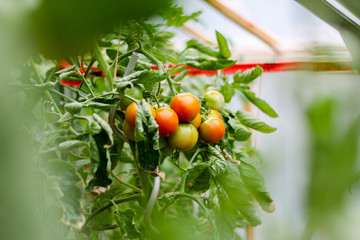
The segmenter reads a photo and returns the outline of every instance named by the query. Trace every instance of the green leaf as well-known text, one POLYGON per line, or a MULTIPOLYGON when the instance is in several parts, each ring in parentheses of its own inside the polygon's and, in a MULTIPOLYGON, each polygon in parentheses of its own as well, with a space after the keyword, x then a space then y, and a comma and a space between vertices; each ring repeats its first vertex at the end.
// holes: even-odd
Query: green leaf
POLYGON ((162 11, 161 14, 167 21, 166 25, 168 26, 172 26, 179 27, 183 25, 184 25, 184 23, 191 19, 196 20, 196 17, 201 14, 201 11, 195 12, 189 15, 184 15, 183 9, 182 7, 174 6, 169 7, 171 8, 166 8, 166 11, 162 11))
MULTIPOLYGON (((107 48, 106 51, 107 56, 112 60, 114 61, 116 59, 117 53, 117 49, 107 48)), ((119 52, 119 56, 123 53, 119 52)))
POLYGON ((77 140, 69 140, 67 141, 61 142, 58 147, 61 151, 67 150, 71 150, 77 148, 83 147, 84 146, 88 146, 88 143, 83 141, 77 140))
POLYGON ((200 192, 204 192, 208 190, 210 186, 210 175, 209 166, 205 164, 199 164, 194 167, 189 170, 188 169, 188 174, 186 180, 186 185, 189 190, 200 192))
POLYGON ((128 210, 122 211, 117 210, 113 213, 115 214, 115 218, 119 226, 120 225, 125 230, 126 234, 125 239, 137 239, 141 240, 144 238, 143 237, 142 233, 138 231, 136 226, 135 223, 135 214, 134 210, 130 209, 126 209, 128 210))
POLYGON ((169 76, 168 73, 161 73, 160 71, 154 70, 148 70, 150 71, 145 71, 140 74, 139 78, 135 81, 133 82, 135 83, 144 85, 145 89, 153 89, 156 83, 157 83, 165 79, 169 76))
POLYGON ((188 40, 186 44, 187 48, 192 48, 198 50, 198 51, 207 55, 210 56, 217 58, 220 57, 218 51, 204 44, 199 42, 199 41, 195 39, 188 40))
POLYGON ((226 68, 230 67, 236 63, 236 60, 229 60, 223 59, 215 60, 211 60, 200 58, 196 59, 194 59, 186 62, 185 64, 189 66, 193 67, 197 69, 204 70, 209 70, 207 71, 213 70, 217 70, 226 68))
POLYGON ((90 138, 90 150, 92 165, 92 167, 95 171, 94 177, 89 183, 86 189, 87 191, 91 192, 95 186, 97 186, 106 187, 112 183, 112 181, 108 176, 107 165, 108 167, 108 161, 106 150, 104 147, 108 141, 108 136, 106 132, 102 131, 98 134, 97 134, 90 138))
POLYGON ((225 38, 222 34, 217 31, 216 30, 217 43, 218 41, 219 49, 219 53, 221 58, 223 58, 227 59, 231 57, 231 53, 228 47, 228 46, 227 42, 225 38))
POLYGON ((150 27, 152 25, 148 24, 144 23, 145 22, 140 22, 140 24, 143 28, 148 36, 150 41, 150 45, 152 48, 155 44, 155 39, 152 31, 150 27))
POLYGON ((140 167, 144 170, 148 172, 154 172, 159 164, 160 155, 159 148, 159 138, 158 125, 154 119, 152 115, 149 107, 146 101, 142 100, 138 105, 136 120, 135 136, 136 142, 136 155, 139 161, 140 167))
POLYGON ((177 83, 184 79, 190 71, 191 70, 187 70, 185 71, 184 71, 179 74, 173 78, 173 81, 177 83))
POLYGON ((182 66, 177 66, 169 69, 169 73, 171 74, 175 74, 183 71, 186 70, 186 66, 184 65, 180 65, 182 66))
POLYGON ((80 200, 82 192, 81 189, 81 181, 80 177, 76 172, 76 170, 73 165, 67 162, 60 160, 51 160, 48 162, 47 169, 49 174, 59 177, 62 180, 58 183, 63 194, 60 199, 63 206, 65 221, 69 221, 70 223, 75 224, 80 221, 82 221, 81 212, 81 207, 80 200))
POLYGON ((251 82, 261 75, 263 71, 263 69, 259 66, 257 66, 250 69, 248 69, 242 73, 240 69, 237 73, 235 73, 233 77, 234 81, 232 84, 232 87, 238 89, 240 86, 240 84, 247 84, 251 82))
POLYGON ((232 89, 231 85, 227 82, 225 82, 224 85, 221 86, 220 92, 224 97, 226 103, 229 103, 230 102, 233 95, 232 93, 232 89))
POLYGON ((110 148, 114 143, 113 135, 113 131, 109 124, 103 119, 98 115, 95 112, 93 115, 95 121, 99 123, 99 124, 106 132, 110 141, 110 145, 105 143, 104 148, 110 148))
POLYGON ((226 169, 227 174, 224 174, 215 176, 216 181, 218 181, 225 191, 228 197, 236 209, 241 212, 245 219, 253 226, 260 225, 261 221, 257 214, 256 208, 252 199, 251 195, 242 179, 241 179, 239 171, 236 165, 230 162, 226 162, 226 169))
POLYGON ((237 151, 235 154, 237 160, 241 162, 239 168, 240 174, 250 192, 255 196, 255 198, 263 210, 267 212, 272 212, 275 210, 275 206, 271 197, 264 184, 264 181, 249 157, 245 152, 241 151, 237 151))
POLYGON ((76 114, 80 112, 82 107, 83 107, 83 104, 78 102, 73 102, 65 104, 65 106, 64 106, 67 111, 72 115, 76 114))
POLYGON ((212 175, 217 176, 221 175, 225 173, 226 173, 226 161, 224 157, 218 149, 214 147, 209 145, 206 151, 207 152, 207 156, 210 162, 210 168, 212 175))
POLYGON ((253 115, 244 111, 239 110, 235 114, 239 121, 244 125, 255 130, 265 133, 271 133, 277 130, 276 128, 270 126, 261 120, 257 118, 253 115))
POLYGON ((245 141, 249 139, 252 134, 248 129, 243 126, 239 124, 237 124, 233 126, 234 130, 233 134, 232 132, 232 137, 237 141, 245 141))
POLYGON ((275 111, 268 103, 261 99, 256 97, 254 92, 243 90, 242 92, 248 100, 254 104, 256 106, 263 112, 269 116, 274 118, 278 117, 278 115, 275 111))

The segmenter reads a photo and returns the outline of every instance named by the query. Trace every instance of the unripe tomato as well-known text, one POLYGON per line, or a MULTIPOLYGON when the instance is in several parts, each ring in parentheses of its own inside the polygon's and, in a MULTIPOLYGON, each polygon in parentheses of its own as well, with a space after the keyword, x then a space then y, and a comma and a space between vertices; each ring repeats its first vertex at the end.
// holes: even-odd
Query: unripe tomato
POLYGON ((135 132, 134 128, 133 128, 129 125, 127 121, 123 121, 122 128, 123 131, 126 137, 130 140, 135 141, 135 132))
MULTIPOLYGON (((127 107, 127 108, 125 112, 125 118, 130 127, 135 128, 135 126, 137 111, 138 107, 136 103, 134 102, 127 107)), ((156 113, 153 107, 148 103, 147 103, 151 111, 151 113, 155 120, 156 114, 156 113)))
POLYGON ((183 93, 177 95, 171 100, 170 107, 175 111, 179 118, 180 122, 189 122, 193 120, 196 117, 200 110, 200 104, 196 97, 189 93, 183 93))
POLYGON ((161 137, 165 137, 169 136, 175 132, 178 126, 179 122, 178 116, 177 115, 173 109, 169 108, 161 108, 157 110, 156 111, 156 117, 155 119, 159 126, 159 134, 161 137))
POLYGON ((223 120, 222 116, 221 115, 217 110, 211 109, 209 114, 206 116, 209 118, 220 118, 218 119, 223 120))
POLYGON ((225 103, 225 100, 222 94, 217 91, 215 91, 211 90, 213 91, 208 91, 208 92, 204 94, 204 95, 205 100, 206 98, 207 104, 211 109, 214 109, 218 111, 221 111, 225 103))
POLYGON ((200 127, 202 119, 201 120, 201 115, 198 113, 196 117, 191 121, 190 120, 190 124, 191 124, 197 129, 200 127))
POLYGON ((224 122, 217 118, 211 118, 206 120, 206 121, 202 123, 199 129, 200 136, 205 142, 210 143, 215 143, 221 140, 223 137, 225 133, 225 127, 224 122))
POLYGON ((198 139, 198 132, 197 130, 192 124, 180 123, 175 133, 168 137, 168 139, 170 146, 177 149, 181 151, 184 151, 192 149, 196 144, 198 139))
MULTIPOLYGON (((141 100, 143 99, 143 89, 139 86, 135 86, 131 88, 127 88, 124 90, 124 94, 125 94, 136 99, 141 100)), ((124 110, 134 101, 128 98, 124 95, 121 100, 120 106, 121 108, 122 109, 124 110)))

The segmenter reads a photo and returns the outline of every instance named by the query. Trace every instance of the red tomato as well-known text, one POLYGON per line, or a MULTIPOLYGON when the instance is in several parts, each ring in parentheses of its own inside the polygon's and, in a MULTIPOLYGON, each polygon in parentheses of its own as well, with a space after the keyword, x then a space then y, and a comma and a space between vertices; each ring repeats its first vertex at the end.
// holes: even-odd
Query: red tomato
MULTIPOLYGON (((135 128, 135 126, 137 111, 138 107, 136 103, 134 102, 127 107, 127 108, 125 112, 125 118, 128 123, 130 127, 135 128)), ((147 103, 151 111, 151 113, 155 120, 156 114, 156 113, 153 107, 148 103, 147 103)))
POLYGON ((159 126, 159 135, 162 137, 166 137, 172 135, 176 130, 178 126, 179 122, 179 121, 178 117, 174 110, 167 108, 164 107, 157 110, 156 111, 156 117, 155 119, 159 126))
POLYGON ((209 119, 202 123, 199 129, 200 136, 205 142, 210 143, 215 143, 221 140, 223 137, 225 133, 225 127, 224 122, 217 118, 209 118, 209 119))
POLYGON ((200 110, 200 104, 196 97, 189 93, 183 93, 177 95, 171 100, 170 107, 175 111, 179 118, 180 122, 189 122, 193 120, 196 117, 200 110))
POLYGON ((171 147, 175 148, 181 151, 184 151, 192 149, 196 144, 198 140, 198 132, 197 130, 192 124, 180 123, 175 133, 168 137, 168 141, 171 147))

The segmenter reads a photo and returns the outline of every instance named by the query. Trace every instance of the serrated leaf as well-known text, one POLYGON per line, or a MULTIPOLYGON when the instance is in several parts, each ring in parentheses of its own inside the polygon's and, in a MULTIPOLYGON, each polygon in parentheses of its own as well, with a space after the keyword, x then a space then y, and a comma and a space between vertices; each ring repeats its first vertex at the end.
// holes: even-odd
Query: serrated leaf
POLYGON ((239 172, 236 165, 230 162, 226 162, 226 170, 227 174, 218 175, 215 179, 219 182, 225 191, 228 197, 236 209, 239 210, 244 217, 250 224, 250 225, 255 226, 260 225, 261 221, 257 213, 256 208, 252 199, 251 195, 242 179, 241 178, 239 172))
POLYGON ((270 126, 261 120, 257 118, 253 115, 244 111, 239 110, 235 114, 238 120, 244 125, 255 130, 265 133, 271 133, 277 130, 276 128, 270 126))
POLYGON ((205 164, 199 164, 188 170, 186 181, 186 185, 189 190, 200 192, 204 192, 208 190, 210 186, 210 175, 209 166, 205 164))
POLYGON ((265 101, 255 96, 255 93, 254 93, 250 91, 243 90, 242 92, 248 100, 254 104, 256 106, 263 112, 269 116, 274 118, 278 117, 278 115, 272 107, 265 101))
POLYGON ((213 176, 219 176, 226 173, 226 161, 224 157, 218 149, 209 145, 206 151, 208 153, 207 156, 209 158, 210 162, 210 169, 213 176))
POLYGON ((142 233, 137 230, 137 226, 136 228, 134 217, 135 219, 135 214, 134 210, 130 209, 126 209, 128 210, 122 211, 117 210, 113 213, 115 214, 115 218, 118 224, 125 230, 126 234, 125 239, 137 239, 141 240, 144 238, 143 237, 142 233))
POLYGON ((193 67, 197 69, 204 70, 209 70, 207 71, 213 70, 217 70, 226 68, 230 67, 236 63, 236 60, 229 60, 225 59, 211 60, 200 58, 196 59, 195 59, 187 61, 185 64, 189 66, 193 67))
POLYGON ((231 57, 231 53, 228 47, 227 41, 223 35, 217 31, 216 30, 216 35, 219 48, 219 54, 221 58, 223 58, 227 59, 231 57))
POLYGON ((260 66, 257 66, 250 69, 248 69, 242 73, 240 69, 237 73, 235 73, 233 77, 234 81, 232 84, 232 87, 237 89, 239 88, 241 84, 247 84, 253 81, 262 74, 263 70, 260 66))
POLYGON ((232 93, 232 89, 231 85, 227 82, 225 82, 221 87, 220 92, 224 97, 226 103, 229 103, 230 102, 233 95, 232 93))
POLYGON ((77 140, 70 140, 62 142, 61 142, 58 147, 61 151, 67 150, 71 150, 77 148, 85 146, 88 146, 88 143, 83 141, 77 140))
POLYGON ((192 48, 198 50, 198 51, 207 55, 210 56, 217 58, 220 57, 219 52, 216 50, 204 44, 199 42, 199 41, 195 39, 192 39, 186 42, 187 49, 188 48, 192 48))
POLYGON ((71 223, 74 224, 82 220, 81 214, 81 207, 80 203, 81 191, 80 177, 77 173, 73 165, 67 162, 60 160, 51 160, 48 162, 47 169, 50 174, 58 177, 62 180, 59 183, 61 190, 64 194, 61 198, 61 201, 63 206, 65 219, 71 223))
POLYGON ((241 162, 239 168, 240 174, 250 192, 255 196, 255 198, 263 210, 267 212, 272 212, 275 210, 275 206, 271 197, 265 186, 262 178, 253 163, 249 157, 245 152, 241 151, 237 151, 235 154, 237 160, 241 162))
POLYGON ((160 81, 164 80, 169 76, 168 73, 162 73, 158 71, 154 70, 149 70, 151 71, 145 71, 141 73, 138 79, 134 81, 134 83, 141 84, 146 88, 144 89, 153 89, 156 83, 160 82, 160 81))
POLYGON ((150 25, 143 22, 140 22, 140 24, 144 29, 149 38, 150 42, 150 46, 153 47, 155 43, 155 39, 152 31, 149 26, 150 26, 150 25))
POLYGON ((112 129, 108 123, 98 115, 95 112, 93 115, 95 121, 99 123, 99 124, 106 132, 110 141, 110 145, 105 143, 104 148, 109 148, 114 145, 113 133, 112 129))
POLYGON ((232 137, 237 141, 245 141, 249 139, 252 134, 248 129, 243 126, 239 124, 237 124, 233 126, 234 130, 233 134, 232 132, 232 137))
POLYGON ((152 115, 149 107, 146 101, 144 100, 139 102, 136 119, 135 137, 136 141, 136 147, 137 157, 141 168, 146 171, 150 172, 154 172, 159 164, 160 153, 159 150, 159 138, 158 125, 152 115))

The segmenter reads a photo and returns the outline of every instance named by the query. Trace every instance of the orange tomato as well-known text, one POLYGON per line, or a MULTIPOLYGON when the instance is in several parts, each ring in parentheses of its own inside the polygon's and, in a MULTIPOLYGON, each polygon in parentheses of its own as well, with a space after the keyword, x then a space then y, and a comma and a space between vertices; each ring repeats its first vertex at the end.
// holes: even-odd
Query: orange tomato
POLYGON ((201 120, 201 115, 198 113, 196 117, 191 121, 190 120, 190 124, 191 124, 197 129, 200 127, 202 119, 201 120))
POLYGON ((175 111, 170 108, 164 108, 166 107, 156 110, 156 116, 155 120, 159 126, 159 135, 162 137, 166 137, 171 135, 175 132, 177 128, 179 123, 179 119, 175 111))
POLYGON ((208 143, 215 143, 221 140, 225 134, 225 126, 223 122, 223 121, 218 118, 210 118, 208 119, 202 123, 199 129, 199 132, 201 139, 208 143))
POLYGON ((200 110, 200 104, 196 97, 193 95, 189 93, 184 93, 176 95, 171 101, 170 106, 174 111, 175 111, 179 118, 180 122, 189 122, 193 120, 196 117, 200 110))
POLYGON ((210 113, 206 116, 209 118, 220 118, 218 119, 223 120, 222 116, 221 115, 217 110, 211 109, 210 113))
MULTIPOLYGON (((133 101, 126 109, 125 114, 125 118, 130 127, 135 128, 135 126, 137 111, 138 107, 136 103, 134 102, 133 101)), ((155 120, 156 114, 156 113, 153 107, 148 103, 147 103, 151 111, 151 113, 155 120)))

